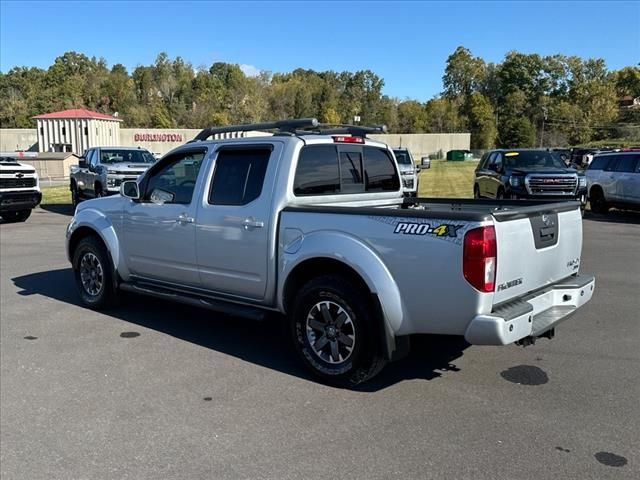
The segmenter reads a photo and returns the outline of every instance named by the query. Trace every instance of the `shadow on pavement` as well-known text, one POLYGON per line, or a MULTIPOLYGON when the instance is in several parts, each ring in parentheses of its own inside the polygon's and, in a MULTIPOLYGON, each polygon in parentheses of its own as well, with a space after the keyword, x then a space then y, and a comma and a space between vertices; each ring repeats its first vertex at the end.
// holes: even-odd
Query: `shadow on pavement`
POLYGON ((72 204, 48 204, 42 205, 41 203, 40 208, 49 212, 69 216, 73 216, 75 210, 72 204))
POLYGON ((629 224, 640 224, 640 212, 636 211, 616 210, 611 210, 605 214, 597 214, 589 211, 585 212, 584 219, 585 220, 608 223, 629 224))
MULTIPOLYGON (((105 313, 122 320, 141 326, 272 369, 312 381, 316 381, 305 369, 292 348, 286 323, 281 318, 270 318, 262 322, 257 322, 142 296, 123 295, 123 305, 105 313)), ((458 371, 451 361, 462 356, 463 352, 469 345, 459 337, 427 336, 412 337, 412 353, 404 359, 388 365, 382 373, 356 390, 370 392, 381 390, 401 381, 416 378, 430 380, 441 376, 443 371, 458 371)), ((18 294, 23 296, 42 295, 68 304, 81 305, 74 282, 72 270, 68 268, 30 274, 12 279, 15 285, 21 289, 18 294)))

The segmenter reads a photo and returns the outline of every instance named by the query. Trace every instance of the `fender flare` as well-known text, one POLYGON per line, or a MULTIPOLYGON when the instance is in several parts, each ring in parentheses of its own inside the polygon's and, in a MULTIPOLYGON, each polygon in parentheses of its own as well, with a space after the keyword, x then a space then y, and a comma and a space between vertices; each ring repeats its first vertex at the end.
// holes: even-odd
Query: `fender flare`
POLYGON ((367 285, 371 293, 378 299, 386 333, 393 338, 405 319, 402 297, 393 276, 381 258, 366 244, 360 240, 343 232, 333 231, 320 231, 298 238, 285 247, 279 262, 278 301, 278 306, 281 311, 285 311, 285 301, 284 296, 286 283, 291 273, 305 261, 326 258, 338 261, 349 267, 357 273, 367 285))
POLYGON ((85 208, 77 212, 67 230, 67 256, 70 262, 73 260, 73 253, 70 248, 75 242, 77 235, 82 235, 87 229, 91 230, 101 238, 105 245, 110 256, 114 270, 123 278, 127 278, 129 273, 126 264, 123 260, 118 236, 113 224, 103 213, 98 210, 90 208, 85 208))

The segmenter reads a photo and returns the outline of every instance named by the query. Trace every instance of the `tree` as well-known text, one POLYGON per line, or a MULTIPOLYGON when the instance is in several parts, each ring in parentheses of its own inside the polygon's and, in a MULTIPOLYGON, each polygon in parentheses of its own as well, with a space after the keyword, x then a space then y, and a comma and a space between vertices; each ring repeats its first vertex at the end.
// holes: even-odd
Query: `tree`
POLYGON ((529 119, 522 117, 511 117, 501 124, 500 135, 500 146, 503 148, 530 148, 534 147, 535 141, 535 129, 529 119))
POLYGON ((640 97, 640 67, 628 66, 614 73, 614 79, 617 92, 619 96, 630 96, 634 98, 640 97))
POLYGON ((456 98, 461 96, 468 97, 474 92, 479 90, 486 77, 486 66, 484 60, 478 57, 474 57, 468 49, 460 45, 447 59, 443 81, 445 96, 450 99, 456 98))
POLYGON ((398 124, 397 129, 398 133, 424 133, 427 128, 427 113, 424 105, 419 102, 412 100, 408 100, 398 104, 397 109, 398 124))
POLYGON ((469 120, 469 125, 471 133, 471 148, 478 149, 487 149, 492 148, 495 144, 497 134, 495 112, 490 102, 485 96, 478 92, 474 92, 470 97, 469 120))

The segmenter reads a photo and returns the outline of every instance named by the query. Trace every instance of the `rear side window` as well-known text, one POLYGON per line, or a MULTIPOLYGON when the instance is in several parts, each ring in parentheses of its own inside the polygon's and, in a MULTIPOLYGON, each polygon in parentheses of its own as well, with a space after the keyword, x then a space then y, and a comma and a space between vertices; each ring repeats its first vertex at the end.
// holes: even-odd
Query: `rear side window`
POLYGON ((596 156, 592 161, 588 168, 590 170, 603 170, 606 166, 607 165, 610 158, 611 157, 605 156, 596 156))
POLYGON ((393 161, 388 152, 382 149, 371 147, 364 147, 365 159, 365 169, 366 189, 368 192, 383 191, 394 191, 399 189, 399 178, 395 167, 393 161))
POLYGON ((619 160, 616 166, 616 172, 631 173, 635 171, 636 165, 636 160, 638 156, 629 154, 625 155, 620 155, 619 160))
POLYGON ((213 180, 209 196, 209 203, 217 205, 244 205, 254 200, 260 196, 262 189, 266 170, 271 152, 270 148, 255 148, 251 149, 224 149, 218 152, 213 180))
POLYGON ((355 148, 351 147, 338 151, 337 145, 310 145, 302 148, 299 158, 294 183, 294 192, 295 196, 314 195, 325 195, 368 192, 391 191, 399 190, 400 186, 399 178, 394 160, 386 150, 374 147, 355 148))
POLYGON ((340 189, 340 176, 339 165, 337 155, 337 150, 335 145, 314 145, 303 147, 300 154, 294 181, 294 194, 299 196, 304 195, 327 195, 339 193, 340 189))

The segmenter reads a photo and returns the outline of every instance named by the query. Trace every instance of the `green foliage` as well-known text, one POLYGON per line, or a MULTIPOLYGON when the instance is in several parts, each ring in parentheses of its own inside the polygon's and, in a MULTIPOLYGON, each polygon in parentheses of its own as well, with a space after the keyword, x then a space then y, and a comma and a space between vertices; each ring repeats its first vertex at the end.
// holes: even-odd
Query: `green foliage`
POLYGON ((162 51, 151 65, 139 65, 130 73, 121 63, 108 68, 106 61, 75 52, 65 52, 48 69, 17 67, 0 75, 0 125, 4 128, 33 128, 32 116, 61 109, 83 107, 111 114, 118 112, 126 127, 190 128, 296 117, 316 117, 326 123, 352 123, 357 115, 363 124, 387 124, 390 132, 411 133, 445 133, 470 131, 472 148, 489 148, 496 144, 512 147, 532 146, 541 142, 546 146, 581 144, 613 138, 640 139, 640 114, 637 109, 620 109, 617 102, 622 96, 640 97, 640 67, 631 66, 609 72, 603 60, 560 55, 543 56, 512 51, 499 63, 488 63, 461 45, 448 57, 443 77, 444 93, 424 103, 411 99, 400 100, 383 95, 384 80, 368 69, 352 72, 318 71, 299 68, 287 73, 262 72, 257 76, 247 76, 239 65, 221 62, 196 68, 179 57, 172 59, 162 51))
POLYGON ((495 113, 493 107, 488 99, 478 91, 471 94, 469 104, 469 126, 471 134, 471 149, 487 149, 492 148, 495 144, 497 134, 495 113))
POLYGON ((530 120, 525 117, 512 117, 500 124, 500 146, 503 148, 530 148, 534 147, 535 141, 535 130, 530 120))

